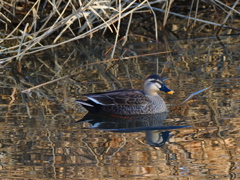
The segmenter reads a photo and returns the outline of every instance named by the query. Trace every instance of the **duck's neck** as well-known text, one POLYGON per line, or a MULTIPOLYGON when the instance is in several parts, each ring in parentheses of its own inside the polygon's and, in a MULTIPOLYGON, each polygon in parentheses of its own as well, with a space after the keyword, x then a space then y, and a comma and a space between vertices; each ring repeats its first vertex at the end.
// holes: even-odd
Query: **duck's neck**
POLYGON ((144 91, 146 95, 153 96, 159 96, 159 94, 155 91, 146 90, 144 91))
POLYGON ((144 91, 146 95, 153 96, 159 96, 156 90, 154 89, 148 88, 144 88, 144 91))

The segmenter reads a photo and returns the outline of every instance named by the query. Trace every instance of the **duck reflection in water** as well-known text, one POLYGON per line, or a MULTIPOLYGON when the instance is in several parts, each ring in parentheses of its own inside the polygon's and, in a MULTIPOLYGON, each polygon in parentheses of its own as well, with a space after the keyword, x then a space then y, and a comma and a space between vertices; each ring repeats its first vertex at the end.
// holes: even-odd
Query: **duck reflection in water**
POLYGON ((78 122, 80 123, 87 122, 91 124, 92 125, 88 128, 91 129, 96 129, 114 132, 121 132, 126 133, 140 132, 145 131, 146 135, 146 142, 150 145, 156 147, 160 147, 164 145, 168 140, 170 136, 170 130, 181 128, 190 127, 188 126, 163 126, 164 121, 166 118, 168 114, 168 112, 164 112, 162 113, 138 115, 121 116, 115 115, 93 114, 89 113, 84 117, 80 120, 78 122))

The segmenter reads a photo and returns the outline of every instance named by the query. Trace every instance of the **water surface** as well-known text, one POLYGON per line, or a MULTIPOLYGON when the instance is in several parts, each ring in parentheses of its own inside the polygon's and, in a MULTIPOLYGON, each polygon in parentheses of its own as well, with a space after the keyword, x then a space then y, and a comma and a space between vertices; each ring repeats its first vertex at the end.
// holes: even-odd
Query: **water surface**
POLYGON ((226 49, 217 40, 211 38, 186 41, 174 41, 169 43, 170 53, 164 53, 157 55, 150 55, 126 59, 125 57, 136 56, 133 52, 140 54, 156 52, 157 45, 159 52, 167 52, 164 45, 146 41, 137 43, 130 40, 126 47, 127 51, 123 56, 121 49, 115 53, 123 59, 112 60, 100 54, 96 46, 92 49, 91 43, 81 46, 63 47, 51 50, 52 56, 46 53, 37 54, 31 57, 35 61, 29 60, 21 74, 13 74, 6 67, 1 75, 1 85, 0 152, 0 168, 1 178, 11 178, 40 179, 48 178, 65 179, 179 179, 240 179, 240 170, 239 111, 240 79, 239 72, 239 38, 223 37, 226 49), (157 147, 149 143, 146 131, 129 132, 114 132, 104 129, 92 128, 89 122, 76 123, 87 113, 82 107, 74 102, 75 99, 83 99, 81 94, 125 88, 132 88, 141 89, 145 78, 149 75, 158 73, 165 78, 168 86, 175 91, 175 95, 160 94, 165 100, 168 105, 169 112, 167 118, 163 120, 159 126, 175 127, 158 131, 169 135, 165 142, 157 147), (25 92, 20 92, 38 84, 44 83, 70 74, 74 75, 25 92), (192 93, 196 94, 184 102, 192 93), (191 126, 183 128, 175 128, 181 126, 191 126), (208 87, 210 88, 202 92, 201 90, 208 87), (43 61, 37 61, 38 57, 43 61))

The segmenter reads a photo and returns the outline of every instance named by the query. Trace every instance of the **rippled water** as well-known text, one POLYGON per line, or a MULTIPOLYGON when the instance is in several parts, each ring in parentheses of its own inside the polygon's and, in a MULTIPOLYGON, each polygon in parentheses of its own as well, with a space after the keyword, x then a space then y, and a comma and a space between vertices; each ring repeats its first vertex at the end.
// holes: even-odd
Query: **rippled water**
MULTIPOLYGON (((57 49, 53 52, 59 57, 54 60, 45 54, 37 56, 52 66, 32 64, 26 64, 25 75, 13 75, 6 68, 1 77, 1 85, 0 152, 0 167, 1 179, 14 178, 37 179, 49 178, 64 179, 201 179, 240 179, 240 145, 239 100, 240 94, 239 53, 235 50, 239 49, 239 39, 224 38, 228 52, 216 41, 210 39, 187 42, 181 41, 170 44, 173 53, 138 57, 123 60, 107 61, 101 64, 99 57, 95 57, 94 52, 90 57, 84 53, 81 48, 67 50, 57 49), (141 89, 145 78, 150 74, 159 73, 165 78, 170 78, 165 81, 168 86, 175 91, 174 95, 161 94, 168 105, 169 112, 167 118, 139 117, 135 119, 102 118, 98 117, 91 121, 77 122, 87 113, 82 107, 74 103, 74 99, 83 99, 81 93, 101 92, 109 90, 125 88, 134 88, 141 89), (62 79, 21 94, 20 91, 33 87, 34 82, 41 84, 72 73, 76 74, 70 78, 62 79), (75 57, 70 56, 71 52, 76 52, 75 57), (162 140, 163 143, 150 143, 162 140), (201 92, 206 87, 210 88, 201 92), (20 82, 16 82, 17 76, 20 82)), ((127 47, 133 49, 139 54, 147 52, 154 52, 155 44, 151 43, 132 44, 127 47)), ((128 52, 129 57, 132 52, 128 52)))

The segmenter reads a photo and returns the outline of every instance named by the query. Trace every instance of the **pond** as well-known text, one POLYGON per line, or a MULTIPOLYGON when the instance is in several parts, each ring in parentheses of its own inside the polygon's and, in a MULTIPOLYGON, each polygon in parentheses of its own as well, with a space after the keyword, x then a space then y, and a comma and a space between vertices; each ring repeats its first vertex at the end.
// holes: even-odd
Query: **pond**
POLYGON ((240 99, 240 69, 240 56, 238 51, 240 47, 240 37, 222 37, 225 47, 216 38, 206 38, 190 40, 178 40, 169 42, 167 50, 165 45, 135 37, 129 40, 124 49, 115 50, 120 59, 111 59, 104 53, 101 40, 82 41, 74 42, 69 45, 38 53, 29 56, 19 73, 13 72, 6 66, 0 74, 1 82, 0 153, 0 171, 2 179, 44 179, 48 178, 63 179, 175 179, 181 180, 190 179, 240 179, 240 173, 240 99), (176 92, 172 95, 160 92, 168 107, 168 113, 163 115, 144 117, 121 118, 117 117, 91 117, 81 121, 87 112, 80 104, 74 102, 78 99, 85 99, 82 94, 129 88, 142 89, 145 78, 151 74, 158 74, 162 76, 169 88, 176 92))

